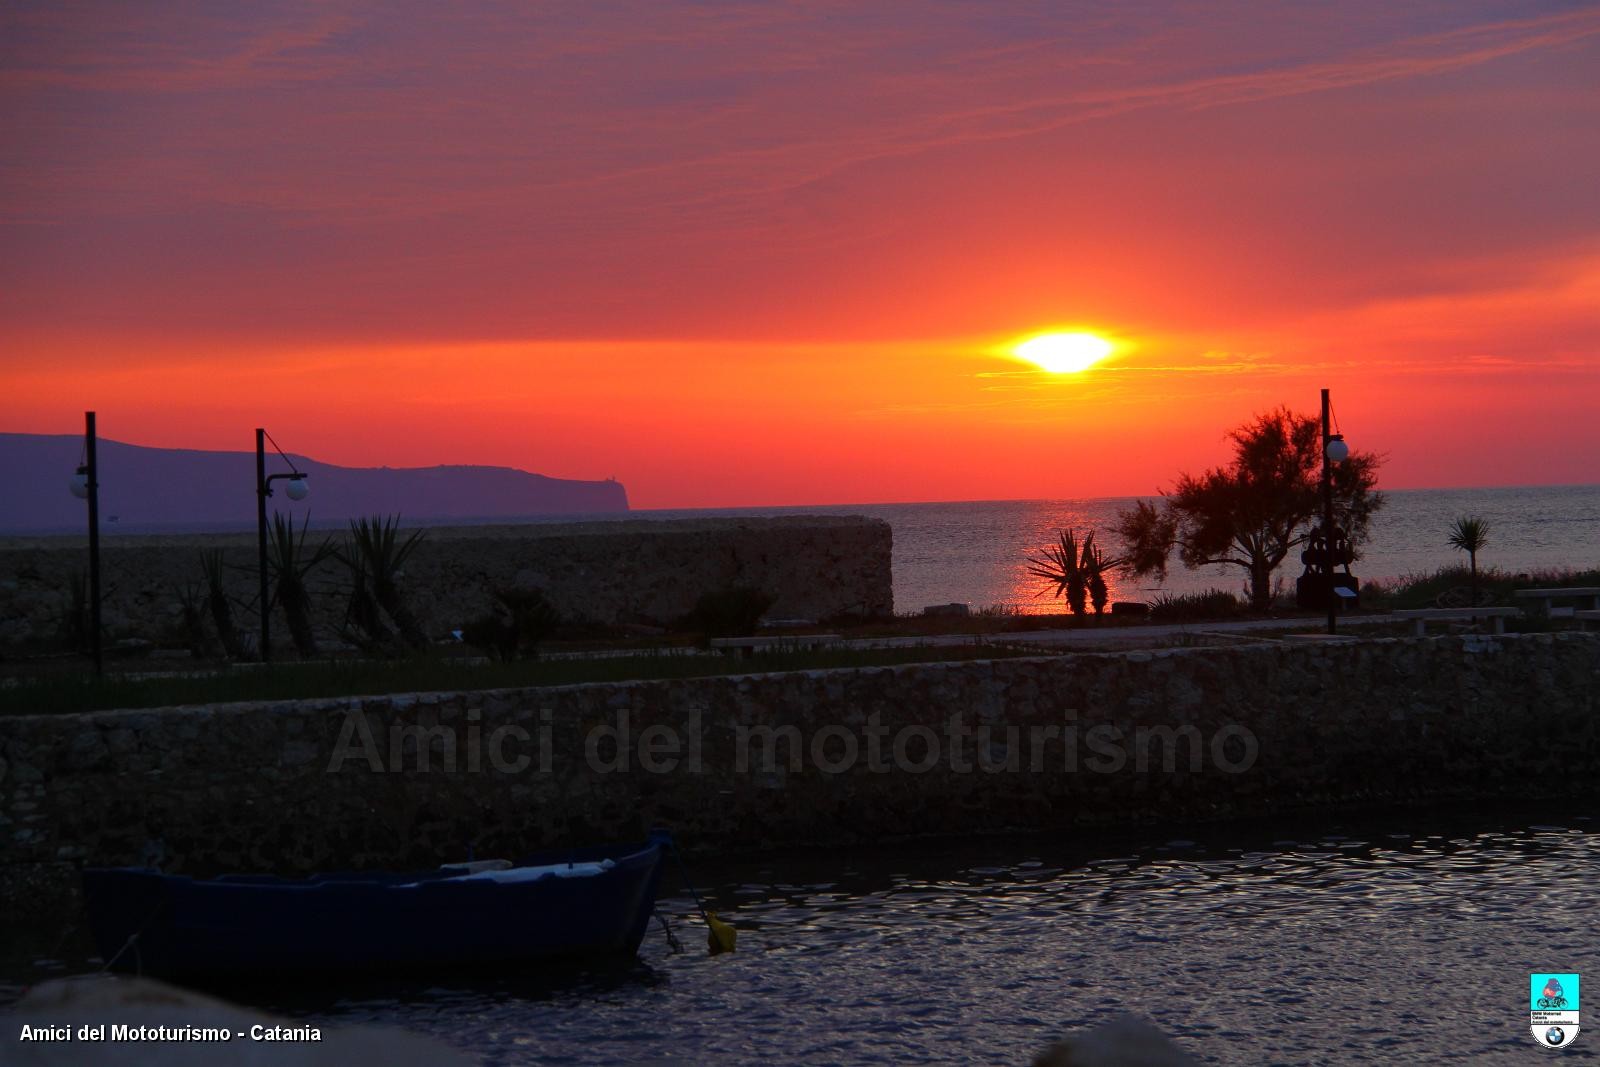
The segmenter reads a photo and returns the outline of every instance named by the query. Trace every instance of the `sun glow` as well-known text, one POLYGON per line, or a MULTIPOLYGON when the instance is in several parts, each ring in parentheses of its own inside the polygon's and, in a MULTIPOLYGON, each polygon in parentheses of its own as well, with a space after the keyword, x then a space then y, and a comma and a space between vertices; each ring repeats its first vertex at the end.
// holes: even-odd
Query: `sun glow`
POLYGON ((1047 333, 1032 337, 1016 345, 1013 350, 1015 355, 1050 373, 1073 373, 1083 371, 1102 360, 1114 350, 1114 344, 1094 333, 1072 332, 1068 333, 1047 333))

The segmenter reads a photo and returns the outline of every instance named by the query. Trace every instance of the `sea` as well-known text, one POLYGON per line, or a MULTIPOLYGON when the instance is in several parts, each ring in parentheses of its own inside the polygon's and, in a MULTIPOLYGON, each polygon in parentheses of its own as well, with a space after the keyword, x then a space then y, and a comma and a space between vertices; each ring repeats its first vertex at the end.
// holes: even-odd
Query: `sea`
MULTIPOLYGON (((1117 516, 1140 498, 1088 498, 1073 500, 1024 500, 633 512, 631 517, 693 517, 816 514, 872 516, 889 522, 894 536, 893 573, 896 611, 912 614, 931 604, 962 602, 974 610, 994 608, 1023 613, 1061 611, 1040 580, 1028 574, 1028 560, 1055 542, 1060 531, 1095 532, 1097 542, 1114 556, 1119 550, 1114 531, 1117 516)), ((1489 539, 1477 562, 1514 574, 1600 568, 1600 485, 1501 488, 1397 490, 1388 492, 1353 571, 1360 580, 1390 582, 1468 560, 1448 545, 1448 530, 1459 516, 1478 516, 1490 523, 1489 539)), ((1164 581, 1115 575, 1109 583, 1113 599, 1137 600, 1217 589, 1244 595, 1248 578, 1242 568, 1216 565, 1189 572, 1174 560, 1164 581)), ((1289 590, 1300 569, 1293 556, 1279 572, 1289 590)))

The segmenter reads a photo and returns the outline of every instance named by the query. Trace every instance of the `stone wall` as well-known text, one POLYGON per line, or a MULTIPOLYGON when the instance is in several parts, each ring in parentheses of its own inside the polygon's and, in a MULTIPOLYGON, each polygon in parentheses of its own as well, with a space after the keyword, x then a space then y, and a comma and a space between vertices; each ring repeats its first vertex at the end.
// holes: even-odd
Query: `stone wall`
POLYGON ((705 850, 860 841, 887 836, 1056 828, 1121 820, 1199 818, 1319 805, 1485 796, 1565 796, 1594 790, 1600 763, 1600 634, 1571 633, 1480 638, 1383 639, 1328 645, 1289 644, 1069 656, 486 692, 355 698, 0 719, 0 909, 71 909, 78 865, 156 862, 181 873, 429 865, 475 855, 515 854, 543 845, 633 838, 652 825, 669 825, 688 847, 705 850), (770 761, 758 728, 793 728, 796 752, 774 734, 770 761))
MULTIPOLYGON (((401 593, 436 639, 490 610, 495 589, 539 587, 568 618, 604 622, 664 623, 684 614, 701 594, 734 586, 753 586, 777 597, 771 617, 819 619, 845 613, 880 615, 892 613, 891 530, 885 522, 856 517, 798 517, 689 520, 618 520, 597 522, 430 528, 405 567, 401 593)), ((178 536, 106 535, 101 538, 104 624, 109 641, 132 638, 178 648, 185 647, 180 591, 202 581, 201 550, 223 549, 238 626, 248 634, 257 631, 257 543, 254 534, 178 536)), ((0 538, 0 648, 44 650, 60 643, 74 574, 87 568, 86 537, 0 538)), ((332 558, 309 576, 320 638, 337 642, 351 587, 346 566, 332 558)), ((281 614, 274 622, 274 645, 289 638, 281 614)), ((307 541, 313 545, 342 532, 311 530, 307 541)))

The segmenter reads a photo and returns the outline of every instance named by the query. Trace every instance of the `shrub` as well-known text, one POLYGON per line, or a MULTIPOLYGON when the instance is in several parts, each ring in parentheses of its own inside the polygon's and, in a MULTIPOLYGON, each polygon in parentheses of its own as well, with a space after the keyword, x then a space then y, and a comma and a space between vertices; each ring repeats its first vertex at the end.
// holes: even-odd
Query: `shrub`
POLYGON ((1150 618, 1154 622, 1161 623, 1224 620, 1242 615, 1245 605, 1232 593, 1217 588, 1198 594, 1158 594, 1151 606, 1150 618))
POLYGON ((704 594, 699 598, 694 607, 681 621, 683 628, 711 637, 743 636, 753 633, 762 617, 777 598, 754 588, 735 587, 704 594))
POLYGON ((462 628, 462 640, 492 658, 505 661, 537 658, 539 643, 560 624, 560 616, 541 590, 535 588, 519 590, 497 590, 494 595, 497 603, 494 611, 471 621, 462 628))
MULTIPOLYGON (((1388 587, 1388 600, 1385 606, 1394 608, 1459 607, 1472 604, 1472 576, 1469 566, 1455 564, 1442 567, 1430 573, 1403 576, 1388 587)), ((1548 569, 1525 573, 1515 573, 1493 567, 1479 568, 1477 576, 1479 606, 1513 602, 1512 591, 1521 588, 1600 585, 1600 570, 1548 569)))

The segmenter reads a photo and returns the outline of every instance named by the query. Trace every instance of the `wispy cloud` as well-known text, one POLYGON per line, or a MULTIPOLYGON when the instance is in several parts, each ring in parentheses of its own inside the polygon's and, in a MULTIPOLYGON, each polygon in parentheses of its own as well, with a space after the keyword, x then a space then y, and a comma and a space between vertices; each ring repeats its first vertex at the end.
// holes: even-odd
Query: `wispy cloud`
MULTIPOLYGON (((967 104, 921 111, 869 105, 847 122, 816 136, 775 137, 772 144, 655 161, 646 165, 583 176, 584 184, 633 181, 695 171, 720 178, 741 177, 732 188, 752 196, 768 196, 813 183, 854 165, 942 149, 1039 135, 1140 110, 1163 108, 1201 110, 1341 90, 1449 73, 1524 53, 1562 47, 1600 35, 1600 7, 1536 18, 1490 22, 1436 34, 1426 34, 1327 60, 1294 62, 1252 72, 1169 81, 1136 82, 1111 88, 1077 87, 1061 92, 1028 95, 1012 70, 995 77, 969 73, 959 83, 967 104)), ((1049 65, 1061 57, 1041 48, 1034 57, 1049 65)), ((727 187, 709 196, 726 197, 727 187)))
POLYGON ((127 33, 109 37, 93 33, 96 19, 104 16, 65 6, 56 10, 13 13, 5 22, 13 43, 2 52, 6 61, 0 69, 0 93, 54 88, 85 92, 170 94, 278 88, 330 81, 355 68, 354 57, 331 46, 355 21, 343 16, 309 15, 299 23, 240 33, 211 21, 196 28, 211 33, 177 41, 154 35, 139 39, 127 33))

